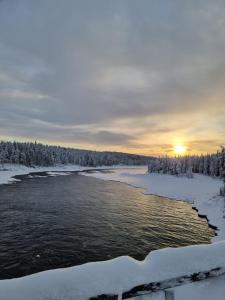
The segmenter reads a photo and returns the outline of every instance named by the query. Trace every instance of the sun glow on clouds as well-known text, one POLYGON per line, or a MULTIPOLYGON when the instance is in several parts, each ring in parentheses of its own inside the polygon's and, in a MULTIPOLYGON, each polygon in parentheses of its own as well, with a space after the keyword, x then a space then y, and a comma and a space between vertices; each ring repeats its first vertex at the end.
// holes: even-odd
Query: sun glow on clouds
POLYGON ((187 147, 182 145, 176 145, 174 148, 174 150, 175 154, 180 155, 184 155, 186 153, 187 149, 187 147))

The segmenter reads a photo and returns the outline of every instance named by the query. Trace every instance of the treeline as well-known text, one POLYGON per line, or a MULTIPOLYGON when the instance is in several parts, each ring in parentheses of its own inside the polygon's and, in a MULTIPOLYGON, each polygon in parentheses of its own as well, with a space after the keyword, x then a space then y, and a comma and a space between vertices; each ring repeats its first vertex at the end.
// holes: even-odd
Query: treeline
MULTIPOLYGON (((221 150, 214 154, 203 155, 197 156, 199 155, 171 157, 166 156, 151 160, 148 166, 148 173, 154 173, 154 172, 158 173, 175 175, 179 176, 184 175, 188 177, 193 177, 193 173, 197 173, 211 176, 223 178, 225 184, 225 148, 221 146, 221 150)), ((221 190, 221 194, 225 195, 225 185, 221 190)))
POLYGON ((8 142, 0 141, 0 165, 3 165, 7 163, 17 164, 21 164, 27 166, 33 167, 38 166, 52 166, 60 164, 75 164, 83 166, 100 166, 104 165, 106 166, 122 164, 125 165, 147 165, 151 158, 152 157, 115 152, 103 152, 84 150, 54 146, 45 145, 38 143, 34 143, 8 142))

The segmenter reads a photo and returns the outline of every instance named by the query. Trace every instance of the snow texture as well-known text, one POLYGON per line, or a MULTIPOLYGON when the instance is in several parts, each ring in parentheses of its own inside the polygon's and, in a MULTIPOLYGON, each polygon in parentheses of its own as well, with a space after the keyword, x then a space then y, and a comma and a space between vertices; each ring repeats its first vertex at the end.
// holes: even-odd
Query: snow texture
MULTIPOLYGON (((12 164, 4 164, 4 169, 0 169, 0 184, 7 184, 15 182, 21 180, 13 178, 14 176, 19 175, 23 175, 30 174, 28 178, 39 177, 38 175, 32 175, 32 173, 47 172, 48 176, 50 176, 69 175, 69 172, 86 170, 93 169, 92 167, 82 167, 78 165, 61 165, 46 167, 27 167, 22 165, 12 164)), ((100 167, 97 169, 103 168, 105 167, 100 167)))
MULTIPOLYGON (((215 278, 208 279, 197 283, 194 283, 178 287, 175 290, 175 298, 174 300, 208 300, 224 300, 225 298, 225 275, 215 278)), ((140 300, 142 299, 137 299, 140 300)))

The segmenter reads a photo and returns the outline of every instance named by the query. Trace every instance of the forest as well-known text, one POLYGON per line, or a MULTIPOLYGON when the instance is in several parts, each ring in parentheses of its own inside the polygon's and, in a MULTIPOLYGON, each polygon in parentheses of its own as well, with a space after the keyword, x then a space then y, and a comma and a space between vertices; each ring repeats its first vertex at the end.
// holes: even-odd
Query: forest
POLYGON ((224 186, 220 192, 223 195, 225 195, 225 147, 222 146, 220 150, 213 154, 201 155, 190 155, 171 157, 166 156, 160 157, 156 159, 152 159, 148 165, 148 173, 158 173, 175 175, 180 176, 184 175, 192 179, 194 173, 202 174, 214 177, 218 177, 224 179, 224 186))
POLYGON ((91 166, 93 167, 105 165, 105 166, 118 165, 147 165, 153 157, 139 155, 122 153, 118 152, 104 152, 84 150, 69 148, 62 147, 58 146, 44 145, 40 143, 34 142, 35 143, 27 142, 24 143, 20 142, 10 142, 0 141, 0 165, 8 164, 19 164, 31 167, 40 166, 54 166, 58 164, 75 164, 83 166, 91 166))

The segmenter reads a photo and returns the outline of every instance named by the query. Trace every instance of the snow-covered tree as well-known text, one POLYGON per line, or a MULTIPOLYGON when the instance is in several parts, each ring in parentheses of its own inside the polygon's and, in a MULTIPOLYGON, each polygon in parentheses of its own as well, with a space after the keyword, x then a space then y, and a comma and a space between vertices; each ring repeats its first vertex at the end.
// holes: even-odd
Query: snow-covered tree
MULTIPOLYGON (((150 160, 148 167, 148 172, 155 172, 175 175, 179 176, 181 175, 185 175, 190 178, 193 177, 193 173, 198 173, 215 177, 225 178, 225 151, 223 146, 221 150, 214 154, 210 154, 198 156, 198 155, 187 156, 170 157, 166 156, 155 159, 150 160)), ((224 192, 225 195, 225 189, 224 192)))
POLYGON ((0 166, 2 166, 6 163, 21 164, 29 166, 52 166, 58 164, 75 164, 85 166, 99 166, 106 165, 108 166, 116 164, 133 165, 147 165, 152 157, 122 153, 118 152, 101 152, 60 147, 58 146, 54 146, 44 145, 36 142, 32 143, 5 142, 1 141, 0 144, 0 166))
POLYGON ((225 147, 222 147, 220 155, 220 168, 221 176, 223 180, 223 187, 221 187, 220 192, 221 195, 224 196, 225 196, 225 147))

